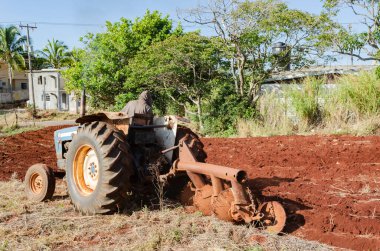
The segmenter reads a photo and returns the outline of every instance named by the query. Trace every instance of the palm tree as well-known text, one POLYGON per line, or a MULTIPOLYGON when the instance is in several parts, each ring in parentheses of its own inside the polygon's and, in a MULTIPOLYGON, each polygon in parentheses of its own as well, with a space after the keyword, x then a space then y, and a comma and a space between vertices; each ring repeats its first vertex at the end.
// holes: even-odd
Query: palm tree
POLYGON ((58 69, 68 64, 71 58, 69 51, 68 53, 68 48, 62 41, 56 40, 53 38, 52 40, 48 40, 48 44, 44 47, 42 51, 40 51, 41 56, 45 59, 46 63, 47 66, 52 67, 58 69))
POLYGON ((6 63, 8 67, 8 73, 10 85, 12 103, 13 101, 13 74, 14 70, 20 70, 25 68, 25 60, 23 56, 24 52, 23 46, 26 41, 26 37, 21 35, 20 31, 17 27, 12 25, 13 26, 4 27, 0 26, 0 59, 6 63))

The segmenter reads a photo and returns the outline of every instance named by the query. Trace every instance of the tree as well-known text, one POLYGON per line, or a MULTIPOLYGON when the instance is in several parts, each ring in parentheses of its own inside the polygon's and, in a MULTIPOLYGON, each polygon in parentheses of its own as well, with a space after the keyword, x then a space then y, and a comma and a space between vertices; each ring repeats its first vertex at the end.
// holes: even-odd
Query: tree
MULTIPOLYGON (((229 64, 230 72, 233 78, 236 93, 242 97, 247 97, 251 104, 255 104, 258 97, 261 82, 270 75, 273 65, 276 64, 276 57, 274 57, 271 48, 273 43, 282 41, 287 44, 287 51, 283 54, 287 54, 290 50, 292 54, 292 66, 299 67, 311 64, 315 61, 307 56, 312 54, 313 46, 315 38, 315 34, 319 34, 324 27, 323 25, 328 19, 326 15, 319 16, 296 10, 289 9, 285 3, 275 0, 258 0, 254 1, 226 0, 211 0, 207 6, 202 6, 185 12, 185 21, 211 26, 222 40, 224 44, 225 58, 229 60, 229 64)), ((318 50, 313 55, 319 55, 318 50)))
POLYGON ((42 51, 38 51, 41 56, 45 61, 45 66, 54 68, 58 69, 69 64, 71 58, 70 56, 70 52, 68 51, 68 47, 61 41, 57 40, 53 38, 52 40, 48 40, 48 44, 44 47, 42 51))
POLYGON ((24 52, 23 47, 26 41, 26 37, 21 35, 20 31, 16 26, 2 27, 0 25, 0 59, 6 63, 8 67, 8 73, 9 81, 11 92, 11 98, 13 103, 13 78, 14 70, 20 70, 25 68, 25 61, 23 56, 24 52))
POLYGON ((324 5, 327 11, 332 17, 336 17, 339 13, 340 9, 347 7, 357 16, 361 19, 361 24, 365 27, 365 31, 359 32, 351 32, 350 27, 346 28, 341 25, 331 23, 326 33, 322 34, 321 39, 325 46, 331 47, 333 51, 337 53, 354 57, 364 61, 380 61, 380 6, 379 1, 369 0, 326 0, 324 5))
POLYGON ((68 91, 72 90, 76 91, 81 90, 85 85, 87 94, 91 97, 90 101, 92 106, 100 108, 108 108, 115 104, 115 97, 123 93, 124 101, 128 101, 136 97, 140 90, 136 85, 126 89, 124 84, 127 80, 127 71, 129 63, 138 52, 144 49, 152 43, 163 40, 175 33, 179 35, 182 31, 180 26, 173 30, 172 22, 168 16, 163 17, 158 11, 153 12, 147 11, 143 18, 138 18, 133 22, 122 17, 119 22, 112 23, 106 22, 106 32, 94 34, 90 33, 81 39, 85 46, 83 50, 78 51, 76 61, 71 64, 71 69, 64 71, 64 75, 68 91))
POLYGON ((153 44, 145 50, 140 52, 132 61, 129 66, 130 76, 126 83, 127 89, 130 84, 143 86, 169 98, 178 105, 184 108, 185 112, 193 114, 191 107, 195 105, 195 115, 197 116, 199 128, 203 129, 203 100, 208 97, 211 91, 220 75, 219 68, 220 59, 221 54, 219 49, 212 39, 202 36, 195 32, 191 32, 180 36, 172 36, 161 42, 153 44))

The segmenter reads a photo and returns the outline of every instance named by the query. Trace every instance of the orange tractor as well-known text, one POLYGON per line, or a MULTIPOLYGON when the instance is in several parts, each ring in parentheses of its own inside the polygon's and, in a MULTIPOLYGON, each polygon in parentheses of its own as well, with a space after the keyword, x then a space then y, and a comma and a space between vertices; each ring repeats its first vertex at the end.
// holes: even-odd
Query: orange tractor
POLYGON ((245 184, 247 177, 244 171, 227 167, 203 163, 205 156, 202 145, 197 136, 185 127, 177 125, 183 119, 173 116, 154 118, 137 114, 133 117, 129 117, 122 113, 99 113, 92 115, 88 115, 77 119, 78 126, 62 129, 55 132, 55 146, 58 168, 64 171, 64 176, 59 173, 54 173, 52 169, 43 164, 37 164, 30 167, 25 178, 27 198, 36 201, 43 201, 51 198, 55 188, 55 178, 66 177, 68 192, 75 208, 86 214, 100 214, 120 211, 131 198, 131 193, 137 196, 147 193, 152 193, 152 183, 156 181, 166 186, 168 190, 181 190, 177 197, 183 204, 193 206, 205 215, 214 215, 222 220, 234 222, 243 222, 259 226, 273 233, 280 233, 285 226, 286 216, 285 210, 279 202, 273 201, 260 203, 254 198, 245 184), (182 180, 182 189, 173 189, 170 185, 178 184, 178 180, 182 180))

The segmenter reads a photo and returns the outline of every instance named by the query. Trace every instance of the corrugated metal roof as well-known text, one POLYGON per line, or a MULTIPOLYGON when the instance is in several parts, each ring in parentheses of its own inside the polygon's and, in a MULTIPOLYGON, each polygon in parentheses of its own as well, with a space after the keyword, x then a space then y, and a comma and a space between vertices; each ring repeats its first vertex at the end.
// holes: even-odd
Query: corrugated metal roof
POLYGON ((308 77, 312 76, 333 75, 353 74, 362 71, 367 71, 374 70, 378 65, 354 65, 352 66, 339 66, 317 67, 313 67, 302 69, 292 71, 288 71, 273 73, 271 77, 265 80, 264 83, 271 83, 285 81, 295 79, 308 77))

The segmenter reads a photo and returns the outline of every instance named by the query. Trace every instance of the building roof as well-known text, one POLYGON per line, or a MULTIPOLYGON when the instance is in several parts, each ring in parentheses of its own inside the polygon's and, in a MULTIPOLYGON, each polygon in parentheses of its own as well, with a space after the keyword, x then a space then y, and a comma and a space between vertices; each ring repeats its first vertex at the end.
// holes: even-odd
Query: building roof
POLYGON ((302 78, 314 76, 331 75, 336 75, 353 74, 357 73, 361 71, 367 71, 374 70, 378 65, 354 65, 352 66, 330 66, 324 67, 320 66, 316 67, 312 67, 296 70, 273 73, 271 77, 265 80, 264 83, 269 83, 285 81, 302 78))
MULTIPOLYGON (((33 73, 41 73, 48 72, 46 73, 56 72, 60 72, 61 70, 62 69, 49 68, 45 68, 47 69, 33 70, 33 73)), ((28 73, 30 72, 28 71, 27 71, 28 73)))

